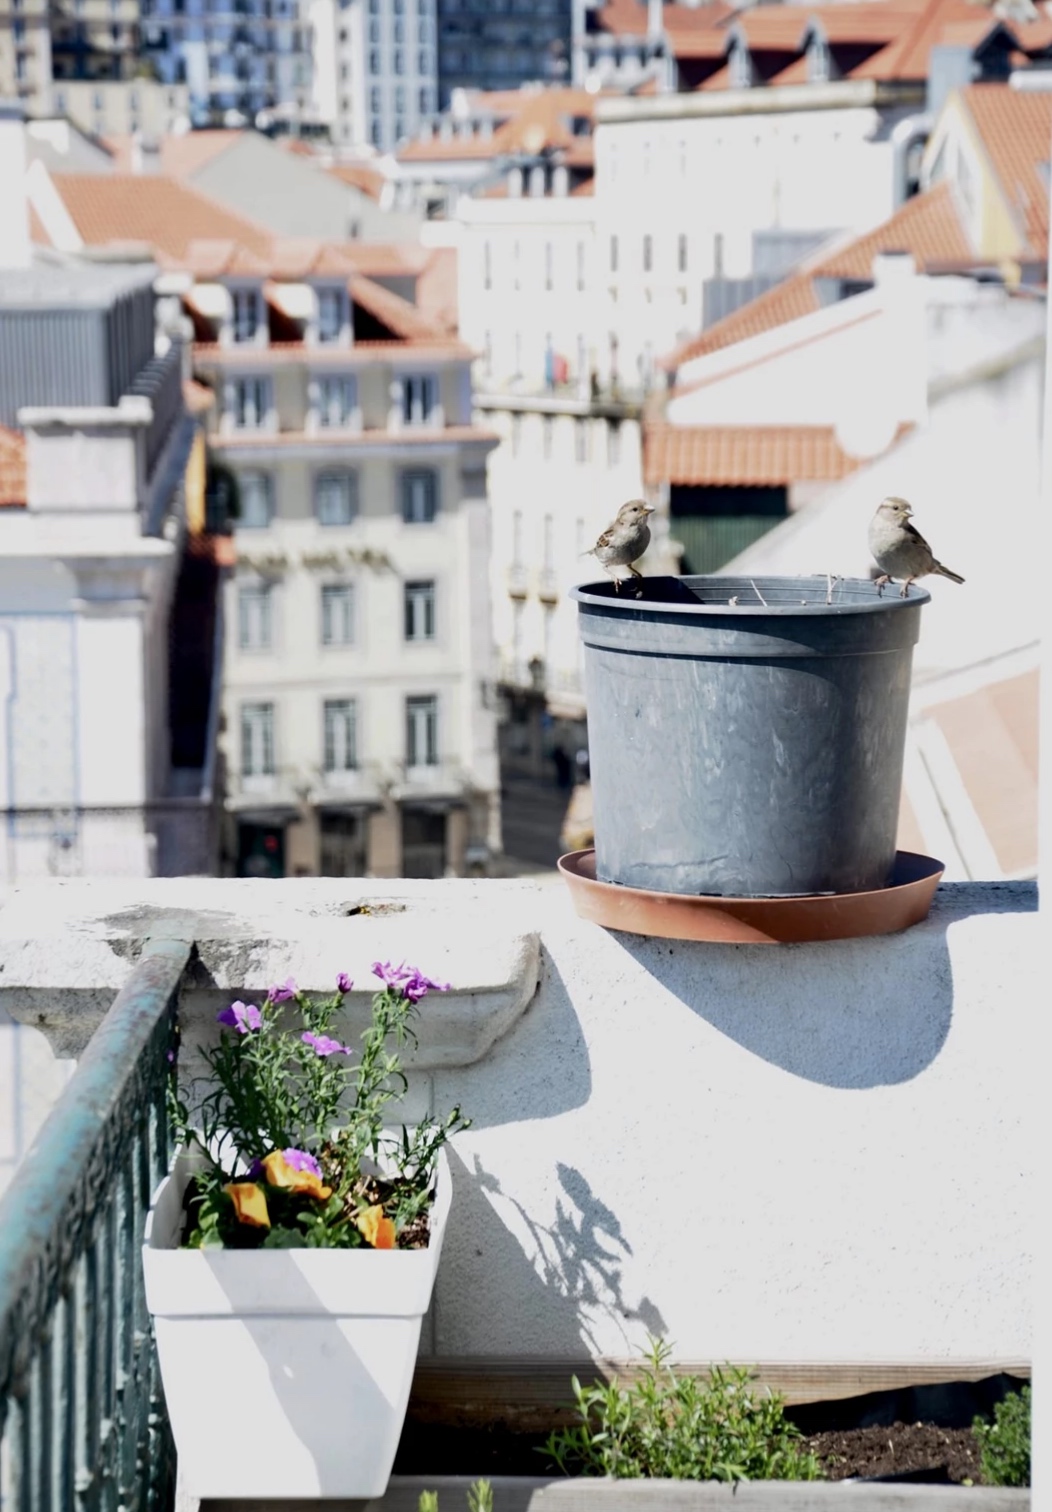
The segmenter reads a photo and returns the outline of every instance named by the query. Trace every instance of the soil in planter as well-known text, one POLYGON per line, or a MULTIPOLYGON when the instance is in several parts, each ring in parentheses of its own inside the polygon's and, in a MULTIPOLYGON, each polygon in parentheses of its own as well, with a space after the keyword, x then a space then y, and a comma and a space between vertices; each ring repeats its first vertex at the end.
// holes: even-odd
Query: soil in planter
MULTIPOLYGON (((1003 1374, 978 1382, 919 1387, 787 1409, 830 1480, 863 1479, 931 1483, 981 1483, 978 1444, 970 1424, 976 1414, 988 1415, 1009 1390, 1018 1390, 1023 1382, 1003 1374)), ((444 1428, 415 1422, 407 1419, 394 1469, 395 1474, 544 1476, 557 1473, 543 1450, 548 1434, 515 1432, 507 1428, 444 1428)))
MULTIPOLYGON (((919 1481, 930 1483, 979 1483, 979 1449, 971 1428, 946 1428, 928 1423, 898 1424, 828 1431, 807 1436, 805 1442, 822 1462, 827 1479, 840 1480, 856 1477, 919 1481)), ((546 1476, 559 1474, 542 1451, 547 1435, 520 1434, 499 1430, 440 1430, 407 1423, 394 1468, 394 1474, 546 1476)))

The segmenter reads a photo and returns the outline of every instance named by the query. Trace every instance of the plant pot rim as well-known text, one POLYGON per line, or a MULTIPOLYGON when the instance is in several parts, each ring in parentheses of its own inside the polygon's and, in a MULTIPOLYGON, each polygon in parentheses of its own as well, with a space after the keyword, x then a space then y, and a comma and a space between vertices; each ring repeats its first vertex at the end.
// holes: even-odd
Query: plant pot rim
POLYGON ((570 890, 576 912, 581 917, 611 929, 663 938, 737 944, 783 944, 845 939, 898 932, 926 918, 944 869, 943 862, 911 852, 897 851, 893 880, 888 887, 871 891, 811 896, 747 898, 659 892, 597 880, 594 847, 562 855, 557 865, 570 890))
POLYGON ((908 597, 900 597, 898 585, 890 584, 881 596, 872 580, 863 578, 832 578, 823 573, 812 575, 759 575, 748 577, 713 574, 642 577, 624 591, 615 590, 613 582, 601 580, 572 587, 569 596, 582 607, 627 614, 642 612, 649 616, 716 617, 721 620, 769 618, 784 619, 876 614, 916 609, 932 601, 928 590, 913 584, 908 597), (698 598, 699 591, 712 597, 698 598))

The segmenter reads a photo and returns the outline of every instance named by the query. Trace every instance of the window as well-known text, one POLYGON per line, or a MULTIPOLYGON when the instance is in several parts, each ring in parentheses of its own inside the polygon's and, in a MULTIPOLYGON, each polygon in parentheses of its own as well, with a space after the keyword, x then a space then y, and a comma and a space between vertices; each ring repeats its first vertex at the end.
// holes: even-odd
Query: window
POLYGON ((653 237, 649 234, 645 234, 642 240, 642 264, 644 273, 652 271, 653 261, 653 237))
POLYGON ((553 446, 554 420, 552 416, 546 414, 542 419, 542 452, 545 460, 549 460, 552 456, 553 446))
POLYGON ((545 286, 546 290, 551 291, 554 285, 554 250, 551 242, 545 243, 545 286))
POLYGON ((232 301, 232 317, 233 337, 234 343, 255 343, 259 328, 259 311, 260 299, 258 291, 247 289, 233 290, 232 301))
POLYGON ((586 250, 584 242, 578 242, 576 246, 576 286, 578 291, 583 291, 585 288, 585 262, 586 250))
POLYGON ((404 522, 410 524, 430 523, 434 521, 437 511, 437 475, 431 470, 413 469, 402 474, 402 514, 404 522))
MULTIPOLYGON (((421 87, 419 91, 419 110, 422 115, 427 115, 432 109, 432 104, 430 90, 426 87, 421 87)), ((421 54, 421 72, 426 71, 426 55, 421 54)))
POLYGON ((492 289, 492 248, 491 244, 488 240, 484 242, 483 251, 483 286, 486 291, 492 289))
POLYGON ((319 524, 325 526, 346 526, 352 523, 357 513, 357 479, 354 473, 340 472, 319 474, 315 482, 315 493, 316 515, 319 524))
POLYGON ((272 497, 271 478, 268 474, 250 472, 240 474, 238 478, 239 501, 238 528, 268 528, 272 517, 272 497))
POLYGON ((400 84, 395 87, 394 94, 394 104, 396 112, 403 113, 406 108, 406 87, 400 84))
POLYGON ((232 412, 234 428, 242 430, 258 430, 266 427, 270 409, 270 379, 258 377, 236 378, 231 383, 232 397, 232 412))
POLYGON ((348 584, 326 584, 321 587, 321 640, 323 646, 345 646, 353 643, 354 596, 352 586, 348 584))
POLYGON ((270 703, 254 703, 241 705, 241 772, 244 777, 272 776, 275 772, 274 747, 274 705, 270 703))
POLYGON ((433 640, 435 635, 435 585, 434 580, 406 582, 404 590, 405 640, 410 641, 433 640))
POLYGON ((615 274, 618 270, 618 238, 615 234, 610 237, 610 271, 615 274))
POLYGON ((327 773, 348 772, 357 768, 356 707, 354 700, 325 700, 323 707, 324 747, 324 769, 327 773))
POLYGON ((318 340, 322 343, 331 343, 339 341, 342 333, 345 314, 345 297, 343 291, 338 289, 323 289, 318 291, 318 340))
POLYGON ((382 92, 379 87, 373 86, 370 91, 370 109, 374 115, 378 115, 382 109, 382 92))
POLYGON ((607 429, 607 461, 610 466, 619 465, 621 452, 621 441, 620 426, 619 422, 609 421, 607 429))
POLYGON ((355 377, 339 376, 325 376, 318 381, 318 423, 323 428, 345 429, 354 422, 357 404, 357 386, 355 377))
POLYGON ((396 75, 401 75, 404 71, 404 56, 402 50, 395 50, 393 56, 393 70, 396 75))
POLYGON ((589 459, 589 423, 587 418, 578 417, 575 422, 575 460, 579 463, 587 463, 589 459))
POLYGON ((409 697, 406 702, 407 729, 406 734, 406 759, 408 768, 438 765, 437 720, 438 716, 437 697, 433 696, 409 697))
POLYGON ((238 633, 239 649, 249 651, 270 650, 272 643, 272 631, 273 625, 272 606, 273 594, 272 585, 267 583, 241 585, 238 592, 238 633))
POLYGON ((688 239, 686 233, 681 233, 678 238, 677 264, 679 273, 685 273, 688 268, 688 239))
POLYGON ((402 418, 405 425, 412 426, 426 425, 431 421, 436 402, 436 381, 433 375, 406 375, 402 381, 402 418))
POLYGON ((809 82, 816 83, 828 82, 831 76, 830 59, 830 52, 827 41, 816 36, 807 54, 808 76, 809 82))
POLYGON ((373 49, 369 54, 369 71, 372 76, 379 76, 382 71, 380 51, 373 49))

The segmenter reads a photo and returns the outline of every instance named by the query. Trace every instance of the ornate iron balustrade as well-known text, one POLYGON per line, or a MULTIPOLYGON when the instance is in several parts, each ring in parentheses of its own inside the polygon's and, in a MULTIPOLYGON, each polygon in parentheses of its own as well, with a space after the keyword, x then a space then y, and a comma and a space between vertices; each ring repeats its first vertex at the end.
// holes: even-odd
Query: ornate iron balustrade
POLYGON ((144 1295, 140 1250, 150 1195, 168 1168, 171 1155, 166 1096, 177 987, 193 947, 182 939, 150 940, 0 1202, 0 1507, 10 1512, 165 1512, 174 1501, 174 1459, 144 1295))

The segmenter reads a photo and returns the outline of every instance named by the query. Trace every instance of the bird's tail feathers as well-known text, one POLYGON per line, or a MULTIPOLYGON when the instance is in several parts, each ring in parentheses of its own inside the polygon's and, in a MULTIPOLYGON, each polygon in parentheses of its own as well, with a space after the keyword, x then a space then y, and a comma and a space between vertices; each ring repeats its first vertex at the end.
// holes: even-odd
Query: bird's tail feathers
POLYGON ((936 561, 933 566, 933 571, 945 577, 958 584, 963 584, 965 579, 936 561))

